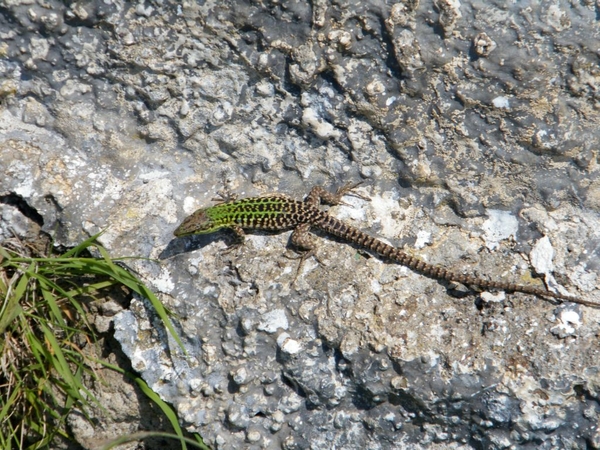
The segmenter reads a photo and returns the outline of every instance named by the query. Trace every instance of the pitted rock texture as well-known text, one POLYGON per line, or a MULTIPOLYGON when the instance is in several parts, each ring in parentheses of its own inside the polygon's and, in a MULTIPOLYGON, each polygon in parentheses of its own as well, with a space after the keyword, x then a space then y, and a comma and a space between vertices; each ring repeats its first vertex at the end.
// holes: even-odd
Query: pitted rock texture
MULTIPOLYGON (((173 240, 172 232, 182 219, 226 190, 242 196, 278 191, 300 198, 318 183, 330 188, 363 179, 359 192, 371 201, 350 197, 330 213, 433 263, 491 278, 540 283, 598 300, 600 216, 597 11, 594 2, 461 2, 449 0, 392 2, 110 2, 13 1, 0 5, 0 160, 1 236, 28 233, 27 220, 14 212, 11 203, 23 202, 40 216, 31 216, 61 245, 72 245, 104 228, 102 240, 113 256, 137 255, 161 260, 132 260, 130 264, 163 299, 186 345, 187 357, 180 352, 141 298, 114 319, 114 332, 133 365, 156 392, 175 407, 183 424, 214 448, 552 448, 600 448, 599 310, 509 293, 468 293, 465 288, 438 282, 367 255, 344 243, 318 235, 318 261, 309 258, 296 278, 298 262, 286 246, 290 234, 249 234, 244 247, 225 252, 228 233, 173 240)), ((84 446, 93 430, 75 417, 70 422, 84 446)))

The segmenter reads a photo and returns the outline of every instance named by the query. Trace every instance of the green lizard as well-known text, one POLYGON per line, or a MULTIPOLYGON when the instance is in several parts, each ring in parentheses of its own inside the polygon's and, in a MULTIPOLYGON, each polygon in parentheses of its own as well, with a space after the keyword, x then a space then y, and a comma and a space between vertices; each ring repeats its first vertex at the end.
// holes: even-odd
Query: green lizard
POLYGON ((319 186, 313 187, 304 201, 299 201, 282 194, 274 194, 229 201, 195 211, 192 215, 188 216, 174 232, 176 237, 198 234, 208 234, 223 228, 231 228, 242 243, 245 236, 243 229, 256 229, 277 231, 293 229, 290 242, 305 252, 303 259, 314 254, 315 245, 309 232, 310 228, 316 228, 373 252, 385 258, 399 263, 426 276, 436 279, 476 286, 483 289, 494 289, 531 294, 541 297, 548 297, 600 308, 600 303, 591 302, 575 296, 560 294, 532 286, 522 285, 501 281, 492 281, 453 271, 423 261, 377 239, 372 237, 358 229, 348 225, 319 209, 321 202, 333 205, 342 203, 341 198, 355 188, 357 184, 344 186, 334 194, 319 186))

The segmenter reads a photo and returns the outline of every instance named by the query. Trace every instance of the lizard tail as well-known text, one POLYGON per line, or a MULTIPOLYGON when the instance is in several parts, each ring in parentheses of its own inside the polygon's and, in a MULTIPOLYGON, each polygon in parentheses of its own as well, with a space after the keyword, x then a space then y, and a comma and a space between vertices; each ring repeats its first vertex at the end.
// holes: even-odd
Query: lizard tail
POLYGON ((323 216, 323 221, 315 225, 324 231, 380 255, 387 259, 394 261, 426 276, 436 279, 441 279, 452 282, 457 282, 469 286, 476 286, 483 289, 493 289, 524 293, 544 297, 549 297, 595 307, 600 307, 600 303, 588 301, 575 296, 565 295, 532 286, 518 284, 510 282, 492 281, 453 271, 426 262, 421 259, 385 243, 373 237, 354 227, 350 226, 331 216, 323 216))

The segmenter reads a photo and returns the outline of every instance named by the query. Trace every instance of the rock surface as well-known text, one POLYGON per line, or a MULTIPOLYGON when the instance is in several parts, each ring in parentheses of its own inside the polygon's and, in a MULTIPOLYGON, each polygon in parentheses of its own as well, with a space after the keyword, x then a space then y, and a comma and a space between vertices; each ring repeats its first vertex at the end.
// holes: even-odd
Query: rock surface
MULTIPOLYGON (((369 256, 346 244, 319 235, 318 261, 308 260, 297 278, 293 252, 285 249, 290 234, 250 234, 244 247, 225 253, 228 233, 173 240, 172 231, 186 215, 207 204, 224 189, 242 196, 278 191, 300 198, 316 184, 332 187, 364 179, 360 193, 371 201, 349 197, 331 213, 430 262, 491 278, 541 283, 597 300, 600 263, 599 93, 597 6, 592 2, 494 2, 437 0, 404 2, 257 2, 233 1, 124 3, 110 0, 74 2, 12 0, 0 8, 0 156, 4 177, 0 179, 1 235, 27 233, 27 220, 14 210, 29 210, 58 244, 71 245, 104 228, 103 242, 114 256, 135 255, 161 259, 131 263, 172 311, 189 356, 183 356, 139 298, 114 318, 115 335, 132 364, 154 390, 175 406, 186 429, 200 432, 211 448, 375 448, 600 448, 600 309, 554 303, 522 294, 470 293, 369 256)), ((75 416, 70 422, 83 447, 92 448, 94 429, 75 416)))

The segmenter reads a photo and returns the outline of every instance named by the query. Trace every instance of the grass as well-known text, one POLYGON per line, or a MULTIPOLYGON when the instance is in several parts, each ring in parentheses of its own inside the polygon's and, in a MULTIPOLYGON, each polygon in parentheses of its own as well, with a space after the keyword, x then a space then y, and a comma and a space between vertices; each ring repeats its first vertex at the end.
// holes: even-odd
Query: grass
MULTIPOLYGON (((85 383, 86 378, 99 378, 93 369, 99 362, 108 368, 124 373, 123 369, 95 360, 93 348, 97 343, 97 337, 92 326, 87 319, 89 313, 88 306, 92 301, 101 301, 108 289, 125 287, 149 300, 166 328, 183 350, 183 344, 176 333, 164 307, 152 291, 131 273, 116 263, 96 240, 96 235, 63 254, 55 256, 41 255, 30 247, 15 239, 4 241, 0 248, 0 449, 33 449, 47 448, 57 438, 71 439, 65 421, 74 407, 85 414, 93 404, 100 405, 85 383), (92 246, 103 257, 95 258, 87 256, 92 246)), ((161 408, 172 425, 183 449, 186 442, 174 411, 146 386, 138 376, 128 374, 147 396, 161 408)), ((195 444, 200 448, 208 449, 197 435, 195 444)), ((125 435, 120 441, 129 440, 125 435)))

